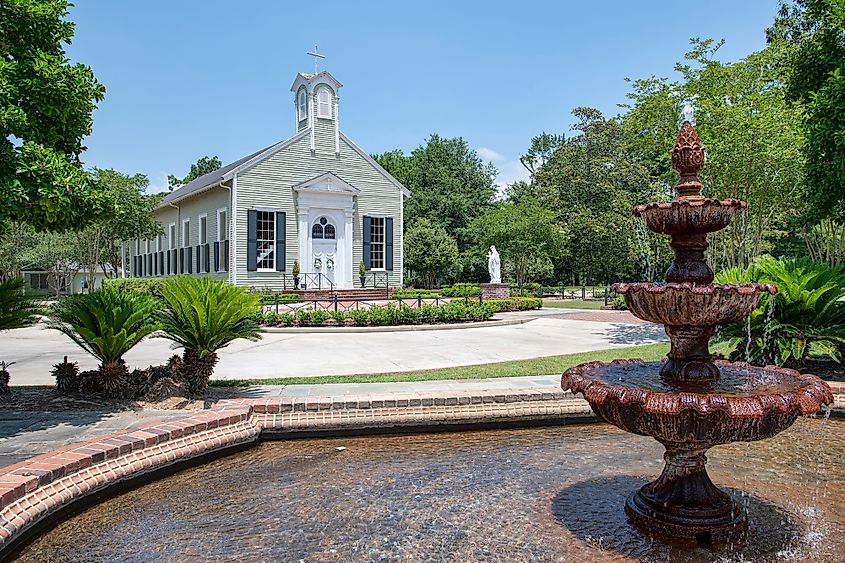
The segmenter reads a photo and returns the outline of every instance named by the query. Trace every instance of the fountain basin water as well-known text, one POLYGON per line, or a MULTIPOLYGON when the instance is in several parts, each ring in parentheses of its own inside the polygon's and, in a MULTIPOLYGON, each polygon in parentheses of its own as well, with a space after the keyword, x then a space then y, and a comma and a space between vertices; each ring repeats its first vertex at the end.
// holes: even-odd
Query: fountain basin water
POLYGON ((845 421, 800 419, 793 428, 769 441, 721 446, 710 455, 710 472, 746 508, 753 523, 747 542, 729 549, 717 546, 689 548, 655 542, 628 525, 623 507, 626 496, 659 473, 660 448, 656 442, 603 424, 571 425, 528 429, 265 441, 252 449, 186 469, 104 501, 79 514, 61 518, 54 529, 37 538, 18 556, 21 562, 195 560, 268 561, 575 561, 579 562, 662 561, 709 563, 716 561, 792 561, 840 562, 845 545, 845 466, 834 462, 845 455, 845 421))
POLYGON ((735 199, 720 200, 715 198, 700 198, 679 199, 668 202, 654 202, 636 206, 633 212, 634 216, 642 218, 649 230, 666 235, 701 234, 722 230, 730 223, 736 212, 747 207, 745 202, 735 199))
POLYGON ((717 284, 701 285, 689 283, 675 283, 657 284, 649 282, 640 283, 618 283, 613 285, 613 290, 624 296, 628 309, 638 318, 669 326, 709 326, 734 323, 743 320, 755 309, 762 293, 776 294, 777 290, 774 285, 758 283, 740 285, 736 284, 717 284))

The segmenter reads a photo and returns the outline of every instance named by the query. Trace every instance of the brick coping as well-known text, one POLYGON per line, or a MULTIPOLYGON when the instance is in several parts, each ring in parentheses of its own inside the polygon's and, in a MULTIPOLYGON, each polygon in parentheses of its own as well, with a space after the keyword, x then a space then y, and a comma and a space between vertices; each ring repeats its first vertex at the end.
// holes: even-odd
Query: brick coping
MULTIPOLYGON (((0 469, 0 555, 35 525, 76 501, 112 486, 179 463, 227 449, 256 442, 261 435, 291 437, 308 433, 325 434, 370 431, 406 431, 410 428, 448 428, 484 425, 548 423, 572 419, 579 421, 595 420, 587 402, 559 389, 531 388, 488 391, 454 390, 430 393, 393 393, 356 396, 276 397, 271 398, 222 400, 209 410, 191 413, 179 419, 152 423, 133 431, 115 433, 68 445, 0 469)), ((845 409, 845 382, 832 385, 835 395, 834 408, 845 409)))

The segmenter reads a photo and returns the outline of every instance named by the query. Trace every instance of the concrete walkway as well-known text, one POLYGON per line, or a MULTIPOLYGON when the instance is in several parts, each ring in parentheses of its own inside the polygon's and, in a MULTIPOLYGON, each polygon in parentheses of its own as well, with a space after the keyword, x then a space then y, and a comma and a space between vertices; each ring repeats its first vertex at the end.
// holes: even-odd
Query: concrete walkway
MULTIPOLYGON (((662 326, 621 322, 617 312, 588 311, 588 320, 570 320, 570 316, 584 316, 585 310, 544 309, 539 311, 506 314, 518 318, 536 317, 529 322, 518 325, 410 332, 306 334, 267 333, 259 342, 238 341, 220 352, 220 361, 215 371, 215 379, 233 379, 342 375, 430 369, 524 359, 651 343, 666 339, 662 326), (605 316, 610 322, 601 322, 605 316)), ((12 385, 54 384, 49 370, 65 356, 79 363, 81 369, 94 369, 97 362, 63 334, 37 326, 7 332, 0 335, 0 360, 17 362, 11 367, 12 385)), ((134 348, 125 358, 130 367, 143 367, 164 362, 173 353, 167 340, 149 338, 134 348)))

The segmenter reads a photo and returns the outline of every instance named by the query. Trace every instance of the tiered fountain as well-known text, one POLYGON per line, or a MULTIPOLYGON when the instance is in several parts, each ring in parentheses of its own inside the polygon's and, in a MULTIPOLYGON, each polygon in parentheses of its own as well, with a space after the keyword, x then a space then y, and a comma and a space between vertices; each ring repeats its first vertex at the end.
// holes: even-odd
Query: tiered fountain
POLYGON ((713 284, 714 273, 704 260, 708 234, 725 228, 746 203, 733 199, 721 200, 702 197, 698 172, 704 163, 704 150, 688 114, 671 153, 673 168, 680 174, 674 201, 637 205, 633 215, 642 218, 650 231, 670 235, 675 258, 665 276, 666 284, 618 283, 613 289, 623 295, 630 311, 640 319, 663 324, 672 346, 665 361, 649 363, 638 360, 587 363, 567 370, 562 377, 562 389, 582 394, 599 417, 629 432, 653 437, 665 446, 665 466, 659 478, 630 495, 625 509, 633 526, 649 536, 689 543, 720 544, 740 542, 748 527, 745 509, 712 483, 706 471, 706 451, 714 445, 769 438, 790 427, 799 415, 815 413, 833 400, 830 388, 818 377, 775 366, 760 367, 712 359, 707 346, 716 325, 740 322, 754 310, 762 293, 776 294, 777 288, 768 284, 713 284))

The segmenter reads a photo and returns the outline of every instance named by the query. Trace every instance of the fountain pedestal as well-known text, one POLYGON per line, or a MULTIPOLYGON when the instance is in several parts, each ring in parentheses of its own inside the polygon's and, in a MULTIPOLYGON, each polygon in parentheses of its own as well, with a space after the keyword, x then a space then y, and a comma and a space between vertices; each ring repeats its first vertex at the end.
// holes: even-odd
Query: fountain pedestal
POLYGON ((681 444, 663 444, 666 448, 664 469, 660 477, 632 494, 626 501, 626 512, 632 523, 639 529, 648 531, 651 535, 670 540, 703 544, 715 544, 735 543, 743 540, 748 528, 747 514, 744 509, 727 494, 713 484, 706 470, 706 448, 696 448, 681 444))

